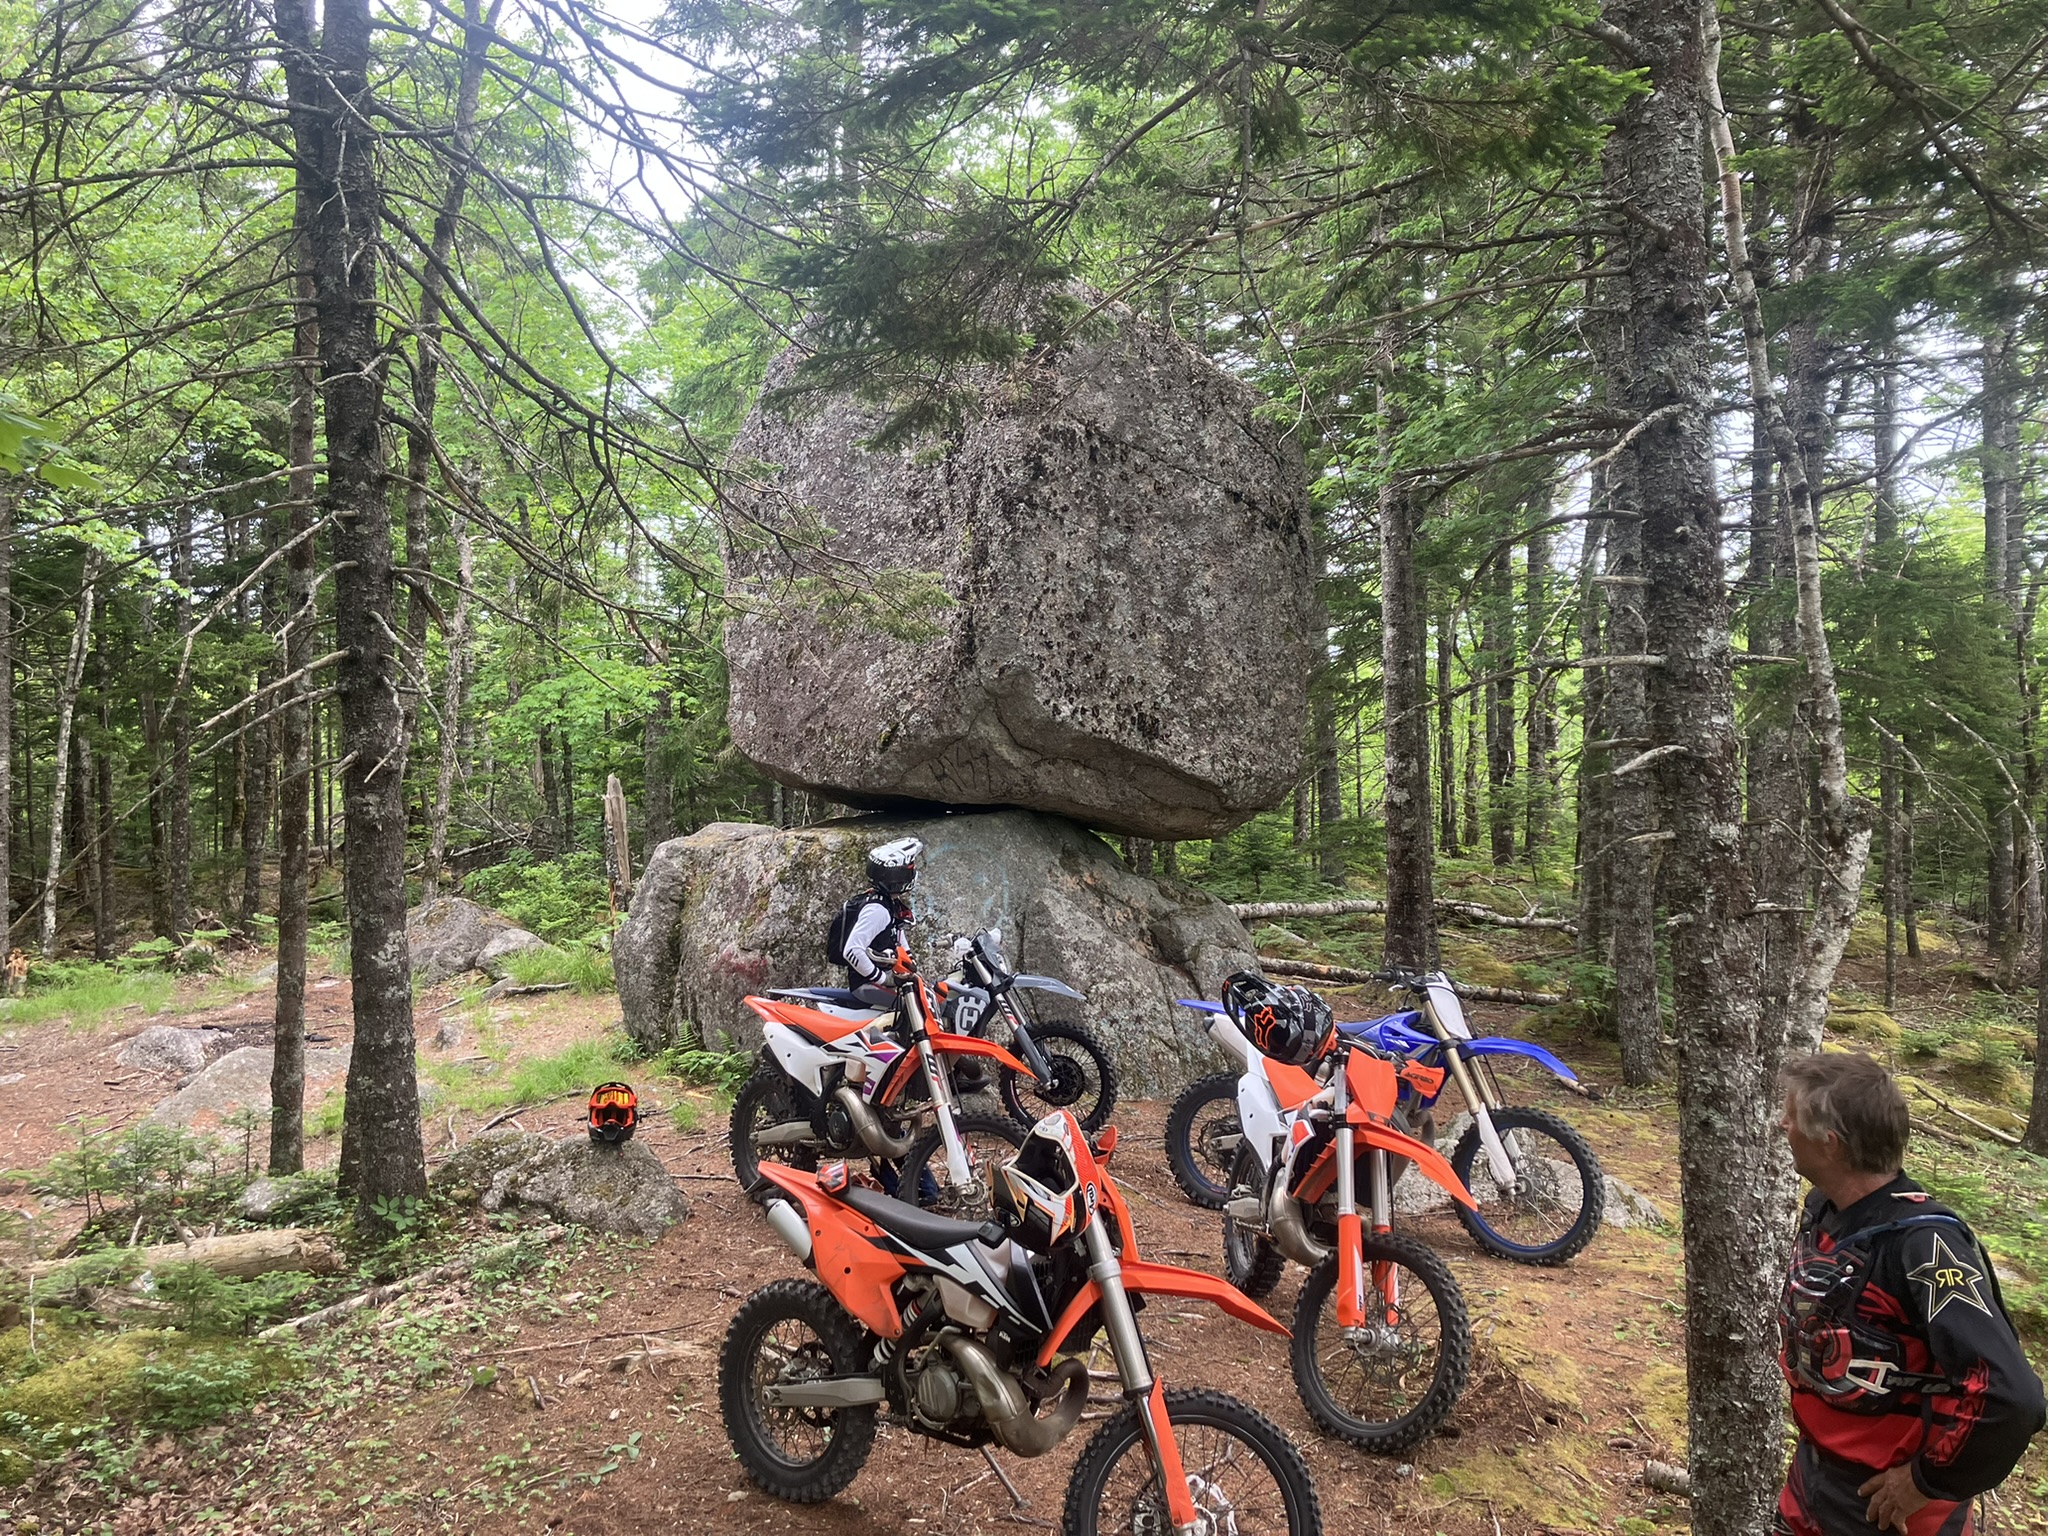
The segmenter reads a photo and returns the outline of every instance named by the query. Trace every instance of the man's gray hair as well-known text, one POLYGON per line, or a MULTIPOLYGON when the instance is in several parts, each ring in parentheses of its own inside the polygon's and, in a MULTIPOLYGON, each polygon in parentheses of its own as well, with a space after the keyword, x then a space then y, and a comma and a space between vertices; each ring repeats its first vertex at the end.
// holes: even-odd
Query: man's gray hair
POLYGON ((1850 1166, 1860 1173, 1896 1173, 1901 1168, 1909 1134, 1909 1110, 1904 1096, 1885 1067, 1865 1055, 1850 1053, 1826 1053, 1795 1059, 1781 1068, 1780 1085, 1800 1132, 1818 1141, 1832 1135, 1837 1139, 1850 1166))

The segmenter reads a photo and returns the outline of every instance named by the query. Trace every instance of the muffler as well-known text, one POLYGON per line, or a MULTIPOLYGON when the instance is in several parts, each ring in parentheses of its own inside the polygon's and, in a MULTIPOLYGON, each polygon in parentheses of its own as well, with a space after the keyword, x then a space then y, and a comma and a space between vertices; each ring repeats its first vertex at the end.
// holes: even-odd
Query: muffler
POLYGON ((1312 1269, 1329 1256, 1331 1250, 1310 1237, 1300 1203, 1287 1193, 1284 1180, 1276 1178, 1274 1188, 1266 1203, 1266 1227, 1274 1243, 1287 1258, 1312 1269))
POLYGON ((777 1199, 769 1202, 765 1213, 770 1226, 785 1242, 800 1261, 809 1264, 812 1255, 813 1243, 808 1223, 804 1215, 787 1200, 777 1199))
POLYGON ((1044 1417, 1034 1415, 1017 1380, 999 1368, 988 1348, 976 1339, 950 1333, 940 1341, 970 1383, 998 1442, 1012 1454, 1028 1458, 1047 1454, 1071 1432, 1085 1409, 1088 1391, 1086 1362, 1076 1356, 1065 1359, 1049 1374, 1050 1388, 1061 1395, 1052 1412, 1044 1417))
POLYGON ((752 1145, 757 1148, 801 1146, 816 1141, 816 1134, 808 1120, 793 1120, 762 1127, 754 1131, 751 1136, 752 1145))
POLYGON ((863 1144, 875 1156, 896 1159, 906 1156, 914 1140, 913 1136, 892 1137, 886 1131, 878 1115, 853 1086, 842 1083, 836 1091, 835 1099, 845 1110, 863 1144))

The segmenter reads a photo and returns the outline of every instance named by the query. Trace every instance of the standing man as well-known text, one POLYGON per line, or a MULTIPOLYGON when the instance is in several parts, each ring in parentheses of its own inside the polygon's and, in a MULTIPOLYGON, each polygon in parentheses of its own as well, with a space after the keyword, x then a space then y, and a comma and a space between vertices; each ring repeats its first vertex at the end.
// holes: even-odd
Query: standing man
POLYGON ((1793 1061, 1780 1074, 1786 1102, 1781 1123, 1799 1173, 1811 1183, 1780 1308, 1781 1356, 1800 1438, 1779 1507, 1777 1531, 1792 1536, 1971 1536, 1971 1500, 2004 1481, 2047 1416, 2042 1386, 2019 1347, 1988 1258, 1965 1223, 1900 1172, 1910 1126, 1905 1098, 1884 1068, 1861 1054, 1822 1054, 1793 1061))

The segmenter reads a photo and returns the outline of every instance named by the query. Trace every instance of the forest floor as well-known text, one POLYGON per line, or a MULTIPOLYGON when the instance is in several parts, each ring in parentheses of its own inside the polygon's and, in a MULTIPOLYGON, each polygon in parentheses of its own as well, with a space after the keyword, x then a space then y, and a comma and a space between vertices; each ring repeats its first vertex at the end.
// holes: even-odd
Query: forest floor
MULTIPOLYGON (((752 1490, 727 1448, 716 1405, 716 1353, 726 1322, 745 1295, 798 1267, 731 1181, 722 1095, 642 1067, 626 1068, 653 1112, 640 1134, 688 1190, 694 1215, 653 1245, 575 1236, 523 1254, 492 1273, 419 1289, 300 1347, 264 1398, 210 1427, 128 1436, 101 1430, 0 1499, 18 1531, 433 1532, 807 1532, 911 1536, 1056 1528, 1066 1479, 1089 1426, 1040 1462, 1001 1461, 1026 1502, 1019 1508, 979 1456, 883 1428, 868 1468, 840 1498, 812 1509, 779 1504, 752 1490)), ((1450 1261, 1471 1310, 1478 1345, 1472 1381, 1445 1430, 1404 1460, 1372 1459, 1318 1436, 1294 1395, 1283 1343, 1203 1309, 1154 1307, 1143 1321, 1168 1385, 1221 1387, 1249 1400, 1288 1430, 1310 1460, 1328 1532, 1475 1535, 1682 1528, 1687 1506, 1643 1487, 1644 1460, 1683 1461, 1682 1273, 1674 1112, 1669 1091, 1623 1092, 1609 1041, 1517 1010, 1478 1009, 1479 1031, 1540 1035, 1604 1093, 1589 1104, 1532 1075, 1516 1077, 1509 1096, 1559 1110, 1583 1130, 1608 1168, 1659 1204, 1671 1226, 1606 1232, 1564 1270, 1526 1269, 1482 1256, 1448 1216, 1408 1225, 1450 1261)), ((208 1025, 263 1043, 271 998, 260 983, 188 979, 142 1003, 0 1030, 0 1125, 15 1169, 44 1165, 93 1132, 134 1125, 168 1089, 114 1064, 114 1051, 148 1022, 208 1025)), ((603 1071, 617 1038, 615 997, 553 994, 478 1004, 451 987, 420 997, 423 1040, 438 1009, 463 1021, 455 1043, 422 1051, 430 1157, 504 1113, 506 1092, 603 1071)), ((1841 1022, 1980 1119, 1998 1114, 2022 1056, 1970 967, 1948 949, 1913 967, 1894 1016, 1857 992, 1882 982, 1864 956, 1843 976, 1841 1022)), ((1913 1170, 1964 1206, 1988 1237, 2039 1362, 2048 1358, 2048 1308, 2042 1305, 2048 1166, 1993 1144, 1954 1119, 1916 1138, 1913 1170)), ((1124 1137, 1117 1161, 1146 1256, 1220 1272, 1219 1218, 1183 1201, 1158 1150, 1165 1105, 1138 1102, 1117 1111, 1124 1137)), ((1998 1497, 1988 1530, 2048 1530, 2048 1454, 2038 1448, 1998 1497)), ((0 1200, 30 1220, 18 1241, 50 1253, 85 1219, 82 1207, 35 1196, 24 1180, 0 1200)), ((322 975, 309 996, 309 1028, 337 1047, 349 1042, 347 981, 322 975)), ((1517 937, 1459 946, 1464 967, 1541 965, 1542 946, 1517 937)), ((554 1136, 578 1131, 580 1103, 565 1099, 519 1112, 517 1125, 554 1136)), ((332 1104, 309 1091, 310 1162, 333 1160, 332 1104)), ((1301 1273, 1292 1267, 1268 1306, 1288 1319, 1301 1273)), ((1340 1018, 1378 1012, 1369 999, 1336 994, 1340 1018)), ((474 1230, 434 1234, 434 1244, 495 1241, 474 1230)))

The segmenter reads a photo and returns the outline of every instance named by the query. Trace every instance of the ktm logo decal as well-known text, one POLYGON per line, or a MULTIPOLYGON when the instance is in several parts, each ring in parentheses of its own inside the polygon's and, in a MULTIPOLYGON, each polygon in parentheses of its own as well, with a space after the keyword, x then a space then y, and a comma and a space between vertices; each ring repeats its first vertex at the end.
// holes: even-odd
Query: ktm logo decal
POLYGON ((1928 1287, 1927 1316, 1930 1322, 1950 1303, 1960 1301, 1990 1316, 1990 1309, 1978 1293, 1977 1282, 1983 1278, 1983 1272, 1955 1255, 1940 1235, 1933 1237, 1933 1249, 1928 1261, 1909 1272, 1908 1279, 1928 1287))

